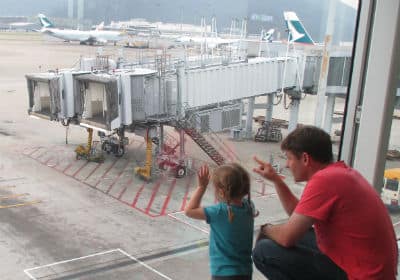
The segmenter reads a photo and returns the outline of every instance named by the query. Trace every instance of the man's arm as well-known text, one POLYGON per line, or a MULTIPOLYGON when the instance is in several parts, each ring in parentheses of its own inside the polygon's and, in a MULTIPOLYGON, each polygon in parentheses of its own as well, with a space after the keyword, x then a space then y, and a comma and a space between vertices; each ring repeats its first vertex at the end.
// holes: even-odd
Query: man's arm
POLYGON ((260 160, 256 157, 253 159, 260 165, 252 170, 257 173, 266 179, 272 181, 275 186, 278 196, 287 214, 290 216, 293 212, 298 203, 299 200, 296 198, 287 185, 282 179, 276 172, 274 168, 268 163, 264 162, 260 160))
POLYGON ((314 219, 310 217, 295 213, 293 213, 288 222, 283 224, 275 225, 267 224, 261 227, 261 230, 264 236, 274 241, 280 245, 284 247, 290 247, 296 244, 296 243, 311 227, 314 223, 314 219))
POLYGON ((291 216, 299 201, 297 197, 293 194, 285 182, 278 176, 276 180, 274 181, 273 182, 279 198, 283 207, 288 215, 291 216))

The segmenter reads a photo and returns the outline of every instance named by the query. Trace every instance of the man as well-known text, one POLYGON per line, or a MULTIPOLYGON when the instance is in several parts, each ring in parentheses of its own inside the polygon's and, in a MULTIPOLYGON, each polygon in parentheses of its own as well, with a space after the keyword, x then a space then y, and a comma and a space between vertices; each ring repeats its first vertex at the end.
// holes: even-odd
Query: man
POLYGON ((369 279, 395 280, 397 272, 397 245, 393 226, 384 205, 375 190, 359 173, 342 162, 333 162, 332 145, 330 136, 319 128, 308 126, 294 130, 282 141, 281 148, 287 156, 287 164, 296 182, 308 181, 300 199, 296 198, 282 179, 269 164, 254 157, 259 166, 254 171, 274 183, 279 198, 285 210, 290 217, 286 223, 275 225, 266 224, 261 227, 260 234, 253 252, 253 260, 256 266, 269 280, 282 279, 369 279))

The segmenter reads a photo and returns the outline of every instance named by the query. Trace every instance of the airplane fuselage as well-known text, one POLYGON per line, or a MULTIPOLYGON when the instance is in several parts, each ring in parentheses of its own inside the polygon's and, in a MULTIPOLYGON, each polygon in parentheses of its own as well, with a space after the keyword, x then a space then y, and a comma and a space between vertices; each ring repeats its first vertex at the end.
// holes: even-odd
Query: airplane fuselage
POLYGON ((78 41, 82 43, 90 43, 88 44, 98 43, 117 42, 123 38, 119 32, 112 31, 92 30, 88 31, 72 30, 67 29, 49 28, 42 28, 42 32, 51 36, 67 41, 78 41))

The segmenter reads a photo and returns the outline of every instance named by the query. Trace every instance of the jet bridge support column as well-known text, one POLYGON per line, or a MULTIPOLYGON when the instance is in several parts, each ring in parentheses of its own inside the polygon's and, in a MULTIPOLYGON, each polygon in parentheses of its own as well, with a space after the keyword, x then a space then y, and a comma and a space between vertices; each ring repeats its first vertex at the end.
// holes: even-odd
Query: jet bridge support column
POLYGON ((267 94, 267 103, 266 108, 265 121, 268 122, 272 122, 273 108, 273 101, 274 93, 272 94, 267 94))
POLYGON ((182 102, 183 98, 185 71, 185 67, 183 63, 180 63, 177 67, 177 101, 176 114, 178 118, 179 119, 183 117, 185 113, 184 110, 182 102))
POLYGON ((253 135, 252 130, 253 119, 254 109, 255 97, 250 97, 248 100, 248 105, 246 123, 246 128, 245 132, 246 136, 245 137, 250 139, 253 135))
POLYGON ((292 91, 294 92, 290 92, 289 95, 291 100, 290 107, 290 114, 288 127, 288 131, 289 133, 296 129, 298 122, 299 109, 300 103, 301 93, 297 91, 292 91))
POLYGON ((182 159, 184 157, 185 153, 185 131, 182 129, 179 130, 179 135, 180 149, 179 158, 182 159))
POLYGON ((164 128, 163 124, 160 124, 159 131, 159 136, 160 134, 159 141, 159 153, 163 153, 164 151, 164 128))
POLYGON ((335 101, 335 95, 331 94, 329 94, 326 103, 326 107, 324 121, 324 130, 329 134, 330 134, 332 127, 332 120, 334 111, 335 101))

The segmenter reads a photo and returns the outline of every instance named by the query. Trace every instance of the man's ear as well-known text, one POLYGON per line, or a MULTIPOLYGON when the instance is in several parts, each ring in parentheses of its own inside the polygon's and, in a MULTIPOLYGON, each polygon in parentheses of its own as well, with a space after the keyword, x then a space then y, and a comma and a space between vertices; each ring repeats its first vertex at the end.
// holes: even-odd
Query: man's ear
POLYGON ((310 163, 310 159, 311 159, 308 153, 303 152, 302 155, 302 160, 303 162, 307 167, 310 163))

